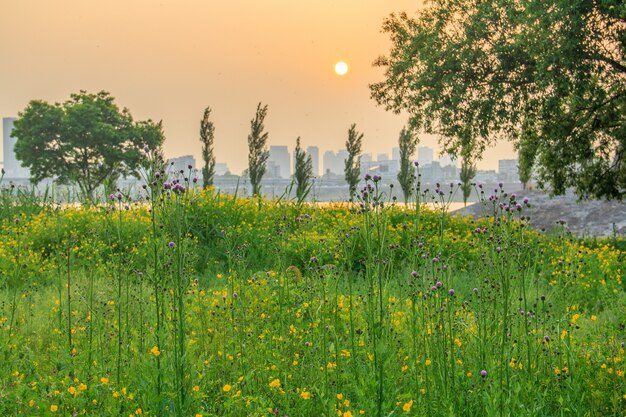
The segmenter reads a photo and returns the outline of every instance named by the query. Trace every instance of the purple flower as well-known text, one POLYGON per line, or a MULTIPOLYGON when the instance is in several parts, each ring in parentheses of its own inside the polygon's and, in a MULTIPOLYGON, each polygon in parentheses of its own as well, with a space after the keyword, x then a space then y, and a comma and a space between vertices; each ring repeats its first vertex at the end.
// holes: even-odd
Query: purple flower
POLYGON ((314 256, 310 258, 310 262, 312 263, 316 263, 317 262, 317 258, 314 256))
POLYGON ((194 177, 192 181, 194 182, 192 183, 197 183, 198 182, 198 178, 196 177, 194 177))
POLYGON ((373 178, 372 178, 375 183, 381 180, 381 176, 377 175, 374 175, 373 178))
POLYGON ((548 335, 545 335, 544 338, 545 342, 549 342, 550 339, 548 335))
POLYGON ((144 145, 143 150, 145 151, 143 152, 148 152, 149 150, 149 149, 148 145, 144 145))
POLYGON ((450 296, 453 296, 455 294, 455 290, 453 289, 449 289, 449 290, 448 292, 450 296))
POLYGON ((171 183, 167 182, 166 181, 163 185, 165 189, 171 189, 172 186, 171 183))
POLYGON ((366 173, 364 177, 365 181, 367 181, 371 180, 371 175, 368 173, 366 173))
POLYGON ((473 292, 476 293, 478 293, 478 288, 473 288, 473 292))
POLYGON ((487 375, 487 371, 485 370, 481 370, 480 374, 481 376, 481 377, 485 378, 487 375))
POLYGON ((438 288, 441 288, 443 285, 439 280, 436 284, 437 289, 438 288))
POLYGON ((436 286, 432 286, 431 288, 431 292, 432 290, 433 292, 437 290, 437 287, 436 286))
POLYGON ((21 219, 17 218, 15 220, 15 224, 19 224, 20 220, 21 219))
POLYGON ((419 274, 415 271, 412 271, 411 274, 413 278, 416 278, 418 275, 419 274))
POLYGON ((523 202, 524 204, 528 204, 529 202, 529 201, 528 197, 524 197, 523 202))
POLYGON ((168 244, 169 247, 171 248, 175 247, 175 243, 172 241, 171 240, 168 244))

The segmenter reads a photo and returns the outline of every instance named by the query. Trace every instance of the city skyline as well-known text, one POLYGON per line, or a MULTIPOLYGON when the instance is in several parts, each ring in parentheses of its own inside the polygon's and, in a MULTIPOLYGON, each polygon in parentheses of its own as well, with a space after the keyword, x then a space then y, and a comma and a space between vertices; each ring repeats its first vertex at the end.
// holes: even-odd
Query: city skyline
MULTIPOLYGON (((26 0, 0 3, 0 14, 8 17, 0 27, 0 92, 0 116, 16 116, 34 99, 60 103, 79 91, 109 91, 120 107, 127 107, 136 120, 162 120, 166 138, 164 148, 166 157, 191 154, 200 160, 199 124, 205 107, 210 105, 215 126, 215 155, 234 172, 245 170, 249 124, 259 101, 270 106, 265 124, 269 134, 268 145, 287 145, 293 149, 297 136, 301 137, 302 147, 319 146, 320 151, 343 148, 351 123, 364 135, 363 147, 374 154, 388 152, 395 144, 408 115, 388 113, 371 100, 368 85, 384 78, 382 70, 371 65, 377 58, 389 52, 390 43, 387 35, 381 33, 383 19, 393 12, 415 13, 422 3, 411 0, 384 2, 373 0, 320 1, 308 3, 284 0, 213 2, 200 2, 192 0, 134 1, 84 2, 77 0, 26 0), (349 71, 341 77, 333 69, 338 61, 345 61, 349 71)), ((496 168, 498 158, 512 156, 512 147, 505 145, 488 151, 479 168, 496 168)), ((436 136, 421 135, 421 143, 438 149, 436 136)))

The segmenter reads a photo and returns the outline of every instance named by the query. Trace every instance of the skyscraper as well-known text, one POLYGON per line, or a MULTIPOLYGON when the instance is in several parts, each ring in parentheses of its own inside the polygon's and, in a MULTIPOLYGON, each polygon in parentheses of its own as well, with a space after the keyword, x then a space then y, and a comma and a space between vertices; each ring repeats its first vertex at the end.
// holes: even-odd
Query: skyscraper
POLYGON ((17 139, 11 136, 11 132, 16 118, 8 117, 2 119, 3 129, 3 164, 6 174, 6 178, 29 178, 30 174, 28 169, 21 166, 21 162, 16 159, 14 149, 17 139))
MULTIPOLYGON (((393 147, 392 150, 392 160, 399 161, 400 159, 400 148, 398 147, 393 147)), ((411 155, 410 154, 409 159, 413 156, 411 155)))
POLYGON ((269 147, 269 156, 267 162, 268 166, 272 164, 277 168, 277 172, 280 178, 290 178, 291 174, 291 161, 289 152, 287 146, 281 145, 275 145, 269 147))
POLYGON ((313 172, 313 176, 318 177, 319 175, 319 148, 316 146, 309 146, 306 151, 307 155, 311 157, 312 163, 313 172))
POLYGON ((418 149, 418 162, 421 167, 431 164, 432 164, 433 160, 433 155, 434 153, 432 148, 425 146, 420 146, 418 149))

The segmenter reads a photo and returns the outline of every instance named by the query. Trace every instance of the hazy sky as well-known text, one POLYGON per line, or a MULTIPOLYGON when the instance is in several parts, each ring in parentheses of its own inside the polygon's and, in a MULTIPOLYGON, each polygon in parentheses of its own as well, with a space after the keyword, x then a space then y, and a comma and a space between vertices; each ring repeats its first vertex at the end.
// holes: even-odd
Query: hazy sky
MULTIPOLYGON (((380 31, 383 19, 393 11, 415 12, 422 4, 415 0, 50 0, 0 0, 0 117, 15 116, 33 99, 64 102, 72 92, 107 90, 114 96, 119 107, 128 107, 135 119, 162 120, 166 136, 165 151, 167 157, 193 154, 200 165, 199 124, 204 108, 210 105, 216 129, 215 150, 218 162, 226 162, 235 174, 247 166, 247 136, 257 103, 269 105, 266 128, 269 133, 268 145, 286 144, 292 152, 297 136, 301 136, 302 146, 317 145, 321 151, 343 149, 350 123, 364 133, 364 152, 390 154, 406 118, 386 112, 369 98, 368 84, 384 79, 382 69, 372 67, 373 60, 389 51, 389 37, 380 31), (350 66, 348 74, 341 77, 334 73, 334 64, 341 59, 350 66)), ((481 168, 496 169, 497 159, 513 157, 512 147, 506 144, 488 152, 481 168)), ((420 143, 436 147, 437 138, 422 135, 420 143)))

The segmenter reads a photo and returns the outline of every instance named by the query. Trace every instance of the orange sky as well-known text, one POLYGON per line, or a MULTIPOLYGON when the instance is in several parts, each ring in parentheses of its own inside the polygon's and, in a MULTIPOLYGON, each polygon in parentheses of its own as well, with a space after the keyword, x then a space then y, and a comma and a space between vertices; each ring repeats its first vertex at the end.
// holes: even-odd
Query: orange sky
MULTIPOLYGON (((82 89, 92 92, 103 90, 111 92, 120 107, 128 107, 136 119, 162 120, 166 134, 165 151, 167 157, 193 154, 200 164, 199 121, 206 106, 212 106, 216 132, 215 150, 218 162, 226 162, 234 173, 240 173, 247 164, 247 137, 250 122, 259 101, 269 105, 266 128, 269 133, 268 144, 286 144, 292 151, 297 136, 301 136, 303 146, 318 145, 321 152, 343 148, 350 124, 355 122, 364 135, 364 152, 389 154, 406 119, 386 112, 369 98, 368 84, 382 79, 382 70, 372 67, 373 59, 389 50, 388 36, 380 32, 382 20, 392 11, 416 11, 422 3, 415 0, 48 0, 0 0, 0 117, 15 116, 33 99, 64 101, 73 93, 82 89), (349 74, 341 78, 334 73, 334 63, 345 60, 350 66, 349 74)), ((496 169, 497 159, 513 157, 512 147, 507 144, 489 151, 479 168, 496 169)), ((436 138, 422 135, 421 144, 436 146, 436 138)))

